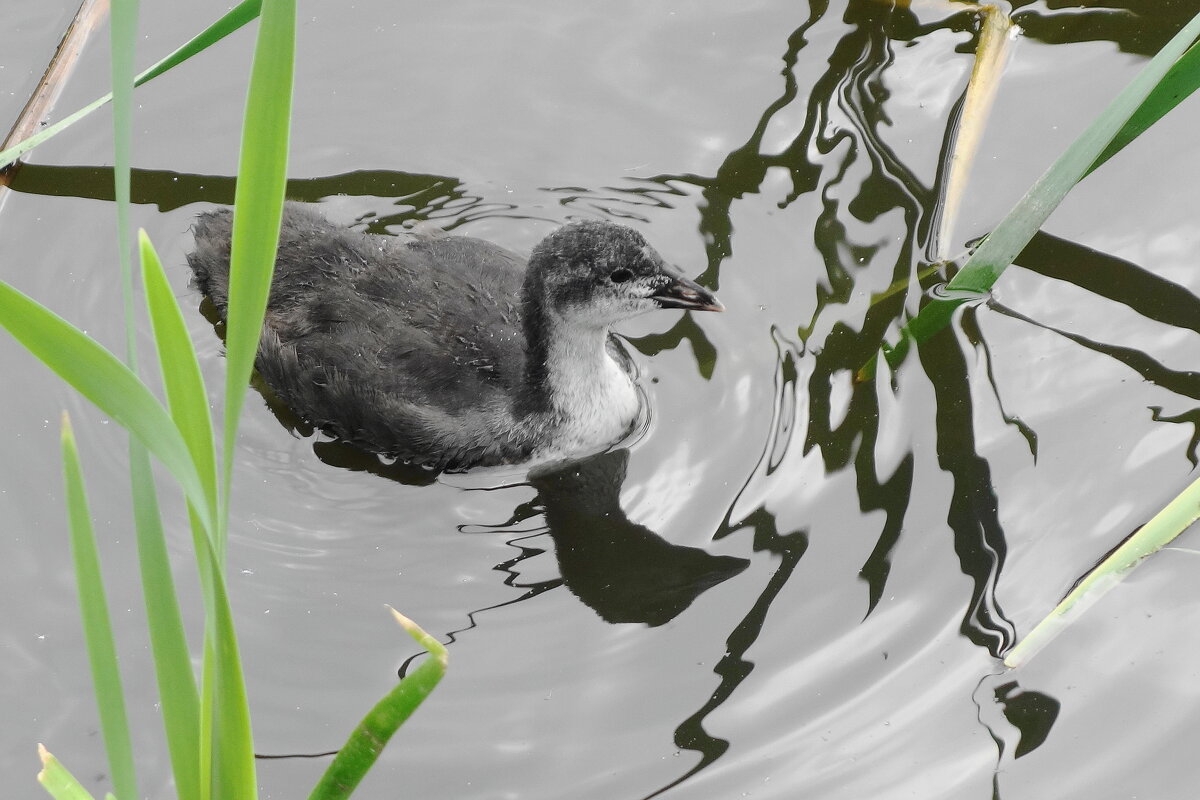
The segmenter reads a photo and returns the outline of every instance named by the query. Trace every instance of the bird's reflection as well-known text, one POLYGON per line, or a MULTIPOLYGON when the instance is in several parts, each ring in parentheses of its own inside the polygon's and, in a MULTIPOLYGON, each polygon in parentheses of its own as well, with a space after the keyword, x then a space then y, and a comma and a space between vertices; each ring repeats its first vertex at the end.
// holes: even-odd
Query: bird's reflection
MULTIPOLYGON (((620 491, 626 475, 629 451, 621 449, 584 458, 539 466, 530 472, 529 483, 537 492, 537 497, 496 530, 502 531, 540 511, 553 544, 562 582, 570 592, 607 622, 661 625, 675 618, 704 591, 742 572, 750 563, 744 558, 714 555, 699 548, 670 543, 650 529, 629 519, 620 506, 620 491)), ((433 482, 437 473, 401 463, 389 463, 343 442, 315 442, 314 451, 323 462, 341 468, 366 472, 409 485, 433 482)), ((506 563, 503 573, 511 575, 520 560, 540 554, 542 549, 530 549, 515 562, 506 563)), ((542 592, 534 591, 517 598, 516 603, 542 592)))
POLYGON ((661 625, 675 618, 706 590, 740 573, 750 563, 742 558, 712 555, 701 548, 672 544, 648 528, 629 519, 619 505, 619 497, 628 464, 629 450, 620 449, 588 457, 535 468, 528 477, 538 494, 536 504, 542 508, 566 588, 608 622, 661 625))

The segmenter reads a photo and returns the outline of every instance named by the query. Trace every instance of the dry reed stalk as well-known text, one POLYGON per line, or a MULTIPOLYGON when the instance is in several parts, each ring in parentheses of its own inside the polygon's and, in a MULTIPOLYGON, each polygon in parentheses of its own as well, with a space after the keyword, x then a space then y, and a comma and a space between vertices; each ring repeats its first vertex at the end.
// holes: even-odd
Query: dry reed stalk
MULTIPOLYGON (((19 115, 13 127, 0 147, 1 151, 24 140, 35 133, 47 120, 91 35, 105 18, 109 10, 109 0, 83 0, 72 21, 63 36, 39 83, 19 115)), ((0 168, 0 190, 8 187, 21 162, 19 160, 5 168, 0 168)))

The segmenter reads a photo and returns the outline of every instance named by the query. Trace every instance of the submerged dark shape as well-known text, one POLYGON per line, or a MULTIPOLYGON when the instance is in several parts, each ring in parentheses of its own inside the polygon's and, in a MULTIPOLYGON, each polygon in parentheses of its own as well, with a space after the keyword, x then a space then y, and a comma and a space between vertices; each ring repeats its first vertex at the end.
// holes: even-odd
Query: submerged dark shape
MULTIPOLYGON (((504 248, 476 238, 420 235, 404 238, 364 234, 335 226, 305 205, 286 204, 275 271, 256 367, 283 402, 310 422, 364 449, 442 469, 511 463, 591 449, 615 442, 630 429, 641 405, 627 354, 609 330, 612 324, 657 308, 723 310, 715 295, 668 266, 634 229, 602 221, 575 222, 556 230, 535 247, 528 262, 504 248)), ((227 209, 201 214, 194 228, 196 246, 188 258, 198 286, 225 317, 232 215, 227 209)))
POLYGON ((530 483, 538 492, 537 504, 542 506, 564 584, 572 593, 607 622, 661 625, 674 619, 705 591, 741 573, 750 563, 744 558, 711 554, 702 549, 668 542, 654 531, 628 518, 620 504, 620 491, 625 479, 629 450, 620 448, 580 459, 542 465, 530 471, 530 483))

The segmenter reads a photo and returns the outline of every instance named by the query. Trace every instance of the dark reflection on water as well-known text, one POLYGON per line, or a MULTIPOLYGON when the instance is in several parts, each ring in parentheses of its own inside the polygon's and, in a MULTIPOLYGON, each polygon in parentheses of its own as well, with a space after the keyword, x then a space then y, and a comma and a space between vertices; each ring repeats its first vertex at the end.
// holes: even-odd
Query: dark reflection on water
MULTIPOLYGON (((1125 306, 1143 317, 1179 329, 1200 332, 1200 299, 1187 288, 1157 275, 1145 268, 1122 259, 1041 231, 1022 252, 1016 263, 1020 267, 1047 277, 1067 282, 1095 295, 1125 306)), ((1121 344, 1103 342, 1038 321, 994 300, 990 307, 998 313, 1059 335, 1089 351, 1102 354, 1124 365, 1147 381, 1168 390, 1179 397, 1200 401, 1200 371, 1170 369, 1144 350, 1121 344)), ((1193 431, 1186 452, 1193 465, 1198 464, 1197 449, 1200 445, 1200 407, 1174 414, 1164 414, 1161 406, 1149 406, 1154 421, 1191 425, 1193 431)))
MULTIPOLYGON (((1147 381, 1168 390, 1177 396, 1200 400, 1200 372, 1193 370, 1180 371, 1168 368, 1146 352, 1134 347, 1105 343, 1040 322, 994 301, 990 307, 999 314, 1022 321, 1032 326, 1055 333, 1089 351, 1102 354, 1124 365, 1147 381)), ((1174 415, 1164 415, 1161 406, 1149 406, 1154 421, 1189 424, 1193 426, 1193 433, 1186 452, 1193 465, 1197 464, 1197 447, 1200 443, 1200 407, 1174 415)), ((1187 292, 1180 287, 1181 294, 1187 292)))
POLYGON ((995 595, 996 585, 1008 550, 1000 517, 999 501, 993 486, 990 465, 977 452, 974 428, 974 402, 969 389, 967 364, 958 343, 949 336, 934 337, 919 350, 922 364, 929 375, 936 397, 938 461, 942 468, 953 476, 954 484, 947 521, 954 534, 954 546, 964 573, 972 579, 975 589, 960 631, 968 638, 997 657, 1014 643, 1015 627, 1003 614, 995 595))
POLYGON ((756 667, 747 657, 747 652, 758 640, 769 612, 807 549, 808 539, 802 531, 781 536, 777 531, 774 518, 762 508, 740 523, 739 529, 752 529, 755 551, 766 550, 779 556, 780 563, 750 609, 726 638, 726 651, 713 670, 720 680, 716 689, 703 705, 677 727, 674 738, 676 745, 683 749, 697 752, 701 756, 694 766, 674 780, 645 796, 645 800, 659 795, 679 785, 716 762, 729 748, 730 742, 708 732, 704 725, 706 718, 728 701, 756 667))
MULTIPOLYGON (((844 211, 867 223, 899 209, 906 224, 896 232, 903 238, 892 267, 893 281, 907 282, 929 231, 936 190, 920 181, 887 144, 882 129, 891 123, 884 107, 889 97, 879 78, 892 60, 891 38, 909 38, 919 33, 917 21, 908 12, 882 4, 854 3, 846 12, 847 27, 828 62, 829 68, 809 89, 803 126, 791 143, 774 153, 764 153, 763 141, 773 118, 801 96, 795 69, 809 30, 828 12, 828 4, 812 3, 809 19, 789 36, 781 73, 784 84, 781 94, 764 111, 747 142, 729 154, 713 176, 663 175, 655 178, 665 186, 675 182, 691 183, 703 189, 700 229, 709 245, 709 279, 717 286, 719 264, 733 253, 731 209, 733 202, 761 191, 769 169, 782 167, 789 172, 793 190, 779 206, 784 208, 804 194, 820 190, 825 199, 814 227, 815 242, 824 259, 827 284, 817 286, 817 306, 811 323, 798 331, 807 349, 791 348, 781 359, 777 387, 783 408, 796 408, 794 362, 799 357, 811 357, 815 362, 806 389, 810 416, 803 447, 820 449, 828 473, 840 472, 853 462, 861 511, 883 510, 887 516, 874 550, 861 569, 869 592, 868 615, 885 593, 892 551, 899 538, 910 499, 913 453, 903 456, 893 474, 880 483, 875 462, 879 412, 873 387, 857 385, 839 423, 834 424, 831 391, 837 374, 856 371, 877 352, 884 335, 905 308, 906 296, 899 292, 871 306, 856 326, 835 321, 821 342, 810 339, 827 307, 846 304, 855 290, 858 272, 872 265, 878 246, 865 243, 854 245, 842 218, 844 211), (849 201, 837 200, 837 188, 852 176, 860 183, 849 201), (848 148, 830 177, 824 161, 840 147, 848 148), (850 172, 861 159, 867 169, 850 172)), ((993 608, 992 591, 1000 563, 979 564, 964 555, 964 572, 976 575, 977 591, 971 609, 993 608)), ((789 441, 777 441, 770 460, 778 463, 789 441)), ((960 554, 989 549, 963 543, 960 554)), ((990 625, 973 621, 963 626, 973 629, 990 625)), ((961 514, 951 510, 951 520, 962 524, 961 514)))
POLYGON ((1056 699, 1044 693, 1032 690, 1021 690, 1017 681, 1010 681, 996 688, 995 693, 996 702, 1002 707, 1004 716, 1020 733, 1020 738, 1014 750, 1014 757, 1019 758, 1033 751, 1045 742, 1061 709, 1061 703, 1056 699))
MULTIPOLYGON (((620 505, 620 493, 625 480, 629 454, 624 448, 585 457, 533 467, 527 483, 538 492, 534 499, 517 507, 509 519, 496 525, 463 527, 463 533, 511 532, 519 527, 521 534, 507 542, 521 552, 493 568, 505 575, 504 584, 531 590, 504 605, 520 602, 561 585, 608 622, 662 626, 683 612, 702 593, 742 572, 749 565, 747 559, 711 554, 699 548, 671 544, 647 527, 630 520, 620 505), (538 538, 549 535, 562 578, 530 584, 519 583, 520 562, 545 553, 549 548, 535 544, 538 538), (545 525, 531 528, 528 523, 540 517, 545 525)), ((410 484, 408 473, 346 443, 324 442, 315 444, 323 461, 410 484)), ((471 617, 499 605, 470 612, 471 617)))
MULTIPOLYGON (((420 466, 399 461, 388 461, 345 442, 334 440, 313 442, 313 451, 322 462, 338 468, 369 473, 386 479, 413 486, 428 485, 437 480, 438 473, 420 466)), ((301 419, 298 424, 306 425, 301 419)), ((277 416, 282 416, 281 412, 276 412, 277 416)), ((284 409, 289 416, 290 410, 284 409)))
POLYGON ((621 449, 577 461, 536 468, 530 475, 530 484, 539 492, 535 503, 543 510, 564 584, 572 593, 610 623, 638 622, 653 626, 665 624, 686 609, 700 593, 740 573, 750 563, 742 558, 712 555, 698 548, 671 544, 647 528, 628 519, 620 507, 619 496, 628 463, 628 451, 621 449))
MULTIPOLYGON (((453 230, 476 219, 497 215, 523 217, 513 206, 484 200, 467 192, 460 181, 449 177, 388 170, 359 170, 341 175, 288 179, 286 191, 288 199, 313 203, 334 196, 365 196, 387 198, 395 210, 381 211, 357 220, 363 231, 376 234, 388 233, 387 226, 419 221, 434 221, 446 230, 453 230)), ((197 174, 134 168, 131 177, 131 199, 133 203, 154 205, 164 212, 196 203, 233 205, 236 180, 233 176, 197 174)), ((67 196, 112 201, 113 197, 113 179, 111 167, 22 164, 11 185, 15 191, 50 196, 67 196)))
POLYGON ((1196 5, 1188 0, 1165 0, 1155 3, 1151 12, 1141 0, 1090 0, 1080 3, 1044 3, 1037 0, 1018 0, 1012 3, 1014 18, 1028 37, 1050 44, 1062 44, 1095 41, 1114 42, 1123 52, 1152 56, 1196 13, 1196 5))
POLYGON ((1046 277, 1065 281, 1098 296, 1126 306, 1144 317, 1172 326, 1200 332, 1200 300, 1185 287, 1161 277, 1149 270, 1125 260, 1044 232, 1038 232, 1016 260, 1016 265, 1046 277))
POLYGON ((648 356, 652 356, 679 347, 685 340, 690 344, 699 374, 707 380, 712 378, 718 354, 717 350, 691 314, 683 316, 673 327, 663 333, 627 339, 638 351, 648 356))

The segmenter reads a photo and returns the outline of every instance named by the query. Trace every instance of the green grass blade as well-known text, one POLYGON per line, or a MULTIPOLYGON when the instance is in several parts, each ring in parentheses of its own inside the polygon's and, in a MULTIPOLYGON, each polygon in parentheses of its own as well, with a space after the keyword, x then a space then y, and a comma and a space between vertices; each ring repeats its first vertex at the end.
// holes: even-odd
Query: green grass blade
POLYGON ((112 0, 110 18, 111 79, 113 90, 114 193, 117 221, 117 233, 123 304, 126 326, 126 360, 136 372, 136 332, 134 322, 134 286, 129 225, 130 195, 130 153, 132 133, 132 102, 134 71, 134 61, 138 16, 138 0, 112 0))
POLYGON ((244 120, 234 216, 226 344, 227 374, 225 395, 222 506, 218 517, 223 523, 214 542, 206 542, 212 581, 206 597, 212 627, 206 650, 206 697, 211 697, 212 757, 211 797, 255 798, 257 794, 251 728, 238 650, 222 572, 225 541, 223 524, 227 517, 237 428, 258 344, 277 245, 286 180, 295 44, 295 0, 267 0, 263 3, 244 120))
POLYGON ((134 86, 138 86, 166 72, 223 39, 260 15, 262 0, 244 0, 196 36, 137 76, 134 86))
POLYGON ((130 444, 130 469, 140 572, 163 723, 179 800, 200 800, 198 748, 199 716, 198 692, 172 574, 147 450, 131 437, 130 444))
POLYGON ((62 419, 61 443, 64 468, 65 493, 69 519, 71 546, 78 588, 82 622, 93 679, 103 738, 107 754, 113 787, 121 797, 138 798, 130 736, 116 650, 100 567, 99 558, 89 512, 77 449, 68 415, 64 412, 62 419))
POLYGON ((1017 205, 984 240, 949 284, 950 289, 986 292, 1013 261, 1067 194, 1080 180, 1183 54, 1200 35, 1200 13, 1174 37, 1161 50, 1036 182, 1017 205))
MULTIPOLYGON (((133 85, 138 86, 160 75, 209 47, 243 26, 258 15, 261 7, 261 0, 244 0, 198 35, 139 75, 133 85)), ((7 166, 38 145, 61 132, 111 101, 114 97, 109 93, 61 120, 43 129, 36 134, 0 152, 0 168, 7 166)))
POLYGON ((1113 140, 1089 168, 1088 174, 1095 170, 1193 93, 1200 85, 1200 44, 1194 44, 1171 68, 1113 140))
MULTIPOLYGON (((203 786, 211 786, 212 797, 252 797, 256 786, 251 729, 237 643, 216 543, 198 531, 195 540, 210 627, 206 634, 206 675, 209 681, 206 695, 210 710, 195 728, 206 743, 197 753, 202 765, 207 764, 210 773, 205 781, 194 784, 203 797, 203 786)), ((211 419, 199 365, 183 318, 157 254, 144 231, 139 235, 145 288, 169 406, 199 468, 206 490, 215 501, 216 470, 211 419)))
POLYGON ((1004 665, 1015 668, 1027 662, 1085 610, 1097 601, 1146 558, 1168 544, 1200 518, 1200 478, 1137 531, 1094 569, 1060 602, 1058 606, 1006 655, 1004 665))
POLYGON ((0 282, 0 324, 36 357, 110 417, 134 434, 143 445, 160 460, 184 490, 186 497, 193 502, 206 529, 212 530, 216 512, 207 505, 207 496, 183 438, 164 408, 137 377, 109 351, 69 323, 6 283, 0 282))
MULTIPOLYGON (((223 447, 223 495, 227 503, 231 481, 237 428, 259 341, 279 235, 286 180, 295 46, 295 0, 267 0, 263 5, 244 117, 233 225, 226 341, 227 369, 223 447)), ((223 541, 218 543, 218 554, 223 555, 223 541)))
MULTIPOLYGON (((205 492, 212 507, 217 506, 217 480, 212 421, 199 364, 180 309, 155 249, 144 231, 139 231, 139 245, 147 307, 152 324, 157 357, 171 415, 182 434, 198 470, 205 492)), ((181 719, 178 736, 187 742, 186 762, 180 765, 190 771, 195 770, 186 785, 176 769, 176 786, 189 786, 189 797, 202 798, 207 796, 206 788, 211 770, 211 715, 200 716, 198 692, 192 679, 185 722, 181 719)), ((204 555, 206 533, 190 510, 194 544, 201 573, 201 584, 206 594, 213 594, 211 565, 204 555)), ((182 787, 179 795, 184 800, 182 787)))
POLYGON ((79 782, 43 745, 39 744, 38 749, 43 766, 37 777, 39 782, 51 796, 59 800, 95 800, 92 796, 79 782))
POLYGON ((233 797, 239 800, 254 800, 257 796, 254 755, 248 706, 238 646, 223 573, 213 542, 208 535, 196 535, 195 540, 206 614, 200 718, 199 760, 201 767, 199 796, 206 800, 233 797))
POLYGON ((145 232, 139 231, 139 244, 144 288, 169 410, 187 445, 212 506, 216 508, 217 490, 216 461, 212 423, 207 394, 197 357, 182 314, 157 253, 145 232))
MULTIPOLYGON (((145 606, 165 732, 179 800, 198 800, 200 767, 198 759, 199 700, 166 547, 154 481, 147 450, 142 443, 131 437, 129 449, 134 518, 145 606)), ((136 371, 135 285, 132 262, 130 228, 130 173, 135 52, 138 0, 114 0, 112 4, 111 36, 114 140, 114 196, 116 209, 121 282, 126 328, 126 358, 132 371, 136 371)), ((204 486, 209 508, 216 508, 215 485, 204 486)))
MULTIPOLYGON (((201 691, 201 709, 199 759, 202 769, 200 777, 200 796, 206 800, 212 799, 211 782, 212 778, 213 712, 214 704, 213 693, 215 666, 215 649, 212 643, 215 637, 215 626, 212 622, 212 615, 206 615, 206 629, 203 645, 201 691)), ((197 559, 206 587, 211 583, 209 560, 199 555, 207 545, 202 540, 197 543, 197 559)), ((205 592, 205 602, 211 606, 212 601, 208 598, 215 596, 215 592, 205 592)))
POLYGON ((390 738, 432 691, 445 673, 449 656, 443 645, 407 618, 392 609, 395 619, 431 654, 429 658, 408 675, 371 710, 358 725, 310 795, 310 800, 341 800, 348 797, 374 763, 390 738))
POLYGON ((238 645, 224 578, 214 549, 206 537, 206 556, 209 560, 213 579, 209 612, 213 622, 213 668, 212 760, 211 798, 257 799, 257 784, 251 723, 238 645))

